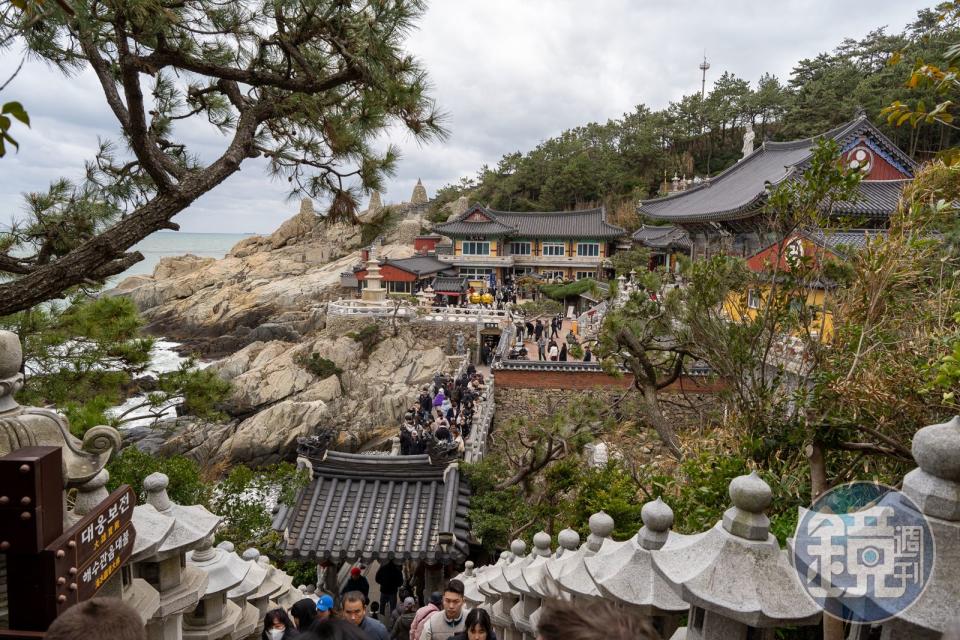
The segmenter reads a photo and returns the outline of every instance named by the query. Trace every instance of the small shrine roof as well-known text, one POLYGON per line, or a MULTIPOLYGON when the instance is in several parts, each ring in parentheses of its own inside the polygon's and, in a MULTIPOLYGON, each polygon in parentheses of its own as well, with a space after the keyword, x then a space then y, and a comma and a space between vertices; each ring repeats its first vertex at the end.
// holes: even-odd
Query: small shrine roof
POLYGON ((456 464, 432 464, 428 455, 376 456, 326 451, 321 459, 313 459, 313 479, 290 508, 282 507, 274 521, 274 528, 285 531, 285 552, 287 557, 317 560, 353 560, 361 558, 365 561, 394 559, 462 562, 466 556, 470 534, 466 516, 470 495, 456 464), (453 544, 444 552, 439 545, 441 532, 455 535, 453 544))

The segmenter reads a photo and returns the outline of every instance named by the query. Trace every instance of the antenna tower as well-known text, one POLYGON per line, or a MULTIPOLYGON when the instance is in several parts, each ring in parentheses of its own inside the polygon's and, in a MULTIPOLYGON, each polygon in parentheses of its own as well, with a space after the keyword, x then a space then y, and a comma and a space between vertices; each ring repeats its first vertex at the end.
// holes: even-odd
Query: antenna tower
POLYGON ((704 55, 703 62, 699 66, 699 68, 702 72, 702 79, 701 98, 702 102, 705 98, 705 79, 707 70, 711 67, 707 60, 704 51, 704 55))

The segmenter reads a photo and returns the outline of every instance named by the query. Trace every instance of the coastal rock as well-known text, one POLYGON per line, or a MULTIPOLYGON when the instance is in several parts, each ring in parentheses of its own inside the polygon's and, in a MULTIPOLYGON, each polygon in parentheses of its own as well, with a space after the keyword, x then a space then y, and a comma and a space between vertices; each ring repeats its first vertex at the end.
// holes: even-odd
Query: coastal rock
POLYGON ((274 343, 259 354, 257 360, 264 363, 260 366, 253 366, 247 371, 232 379, 233 390, 227 411, 233 415, 241 415, 246 414, 259 407, 277 402, 305 389, 313 383, 315 377, 296 361, 299 354, 290 344, 274 343))
POLYGON ((466 196, 461 196, 456 200, 443 206, 445 211, 449 212, 448 221, 453 219, 467 211, 469 207, 469 202, 466 196))
POLYGON ((313 433, 321 426, 341 431, 347 447, 355 449, 395 433, 398 423, 422 385, 430 381, 437 370, 450 370, 451 364, 441 348, 434 346, 430 339, 402 325, 398 336, 386 336, 364 357, 360 343, 350 337, 323 330, 316 337, 297 344, 279 341, 252 343, 230 356, 210 365, 211 369, 232 382, 234 388, 223 410, 238 418, 224 427, 187 424, 165 434, 167 439, 159 449, 165 453, 184 453, 204 462, 241 462, 256 464, 288 458, 293 454, 296 437, 313 433), (343 373, 320 378, 311 373, 304 363, 314 353, 332 361, 343 373))
MULTIPOLYGON (((361 226, 341 223, 328 224, 306 204, 298 214, 289 220, 274 234, 243 239, 225 258, 219 260, 189 256, 163 259, 152 276, 134 276, 125 280, 108 294, 128 296, 137 305, 147 322, 147 331, 181 342, 184 349, 210 358, 234 353, 252 342, 281 340, 294 342, 325 327, 325 304, 346 294, 340 287, 340 275, 360 262, 361 226)), ((381 250, 382 257, 408 258, 413 252, 412 246, 388 243, 381 250)))
POLYGON ((320 401, 329 403, 341 397, 342 391, 340 381, 337 375, 332 375, 312 385, 296 396, 297 401, 307 402, 320 401))
POLYGON ((218 456, 231 460, 239 460, 253 464, 265 464, 278 461, 287 457, 295 451, 297 437, 313 434, 326 422, 329 413, 328 404, 320 400, 307 402, 288 400, 269 407, 239 424, 233 434, 222 443, 218 456))

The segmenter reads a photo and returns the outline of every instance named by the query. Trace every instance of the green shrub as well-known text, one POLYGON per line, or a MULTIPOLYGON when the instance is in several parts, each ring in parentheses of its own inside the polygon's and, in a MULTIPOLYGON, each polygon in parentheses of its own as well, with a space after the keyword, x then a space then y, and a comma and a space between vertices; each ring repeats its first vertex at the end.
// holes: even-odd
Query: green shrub
POLYGON ((380 326, 375 322, 365 326, 358 331, 354 332, 350 332, 345 335, 362 345, 362 353, 365 358, 370 353, 379 341, 380 333, 380 326))
POLYGON ((296 363, 314 375, 321 379, 325 379, 333 375, 338 376, 344 372, 334 362, 315 353, 312 353, 308 356, 302 355, 297 358, 296 363))
POLYGON ((597 282, 591 278, 585 278, 577 281, 561 284, 545 284, 540 286, 540 291, 549 298, 559 301, 564 301, 569 297, 578 296, 589 291, 595 290, 597 282))

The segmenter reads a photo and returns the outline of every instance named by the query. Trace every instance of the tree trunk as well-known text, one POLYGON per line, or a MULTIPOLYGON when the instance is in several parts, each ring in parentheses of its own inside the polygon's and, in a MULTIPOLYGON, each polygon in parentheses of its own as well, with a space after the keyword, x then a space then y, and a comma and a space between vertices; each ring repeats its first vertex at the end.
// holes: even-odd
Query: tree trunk
MULTIPOLYGON (((811 444, 807 445, 805 452, 809 460, 811 479, 811 501, 815 501, 829 488, 827 479, 826 470, 825 450, 822 442, 815 438, 811 444)), ((843 621, 825 614, 823 618, 823 640, 844 640, 844 628, 843 621)))
POLYGON ((642 383, 639 388, 643 397, 642 407, 645 419, 657 432, 660 438, 674 457, 678 460, 682 459, 682 452, 673 426, 665 417, 660 408, 656 388, 642 383))
POLYGON ((827 482, 824 449, 821 441, 815 439, 806 449, 806 454, 809 460, 811 479, 811 500, 814 501, 823 493, 827 490, 828 486, 827 482))

